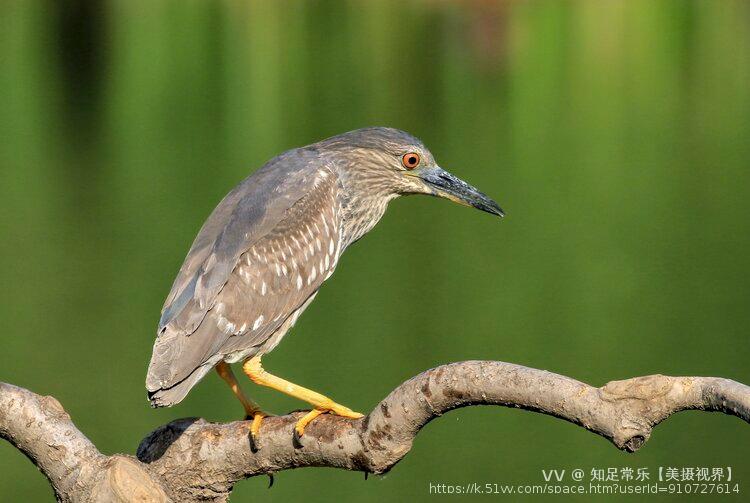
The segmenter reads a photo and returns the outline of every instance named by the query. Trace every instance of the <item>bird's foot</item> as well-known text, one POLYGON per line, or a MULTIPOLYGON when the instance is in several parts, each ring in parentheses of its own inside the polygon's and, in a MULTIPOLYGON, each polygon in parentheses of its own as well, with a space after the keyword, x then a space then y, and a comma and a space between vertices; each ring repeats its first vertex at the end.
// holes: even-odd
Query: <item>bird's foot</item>
POLYGON ((252 420, 250 427, 250 439, 249 437, 252 452, 257 452, 258 448, 258 441, 259 433, 263 418, 273 415, 259 410, 254 411, 247 411, 247 415, 245 416, 245 420, 252 420))
POLYGON ((297 421, 295 425, 293 439, 296 447, 302 447, 301 442, 301 438, 304 434, 305 429, 308 424, 320 415, 325 413, 329 413, 353 419, 358 419, 364 417, 363 414, 353 411, 347 407, 341 405, 331 401, 332 402, 324 404, 322 407, 317 407, 311 410, 305 415, 297 421))

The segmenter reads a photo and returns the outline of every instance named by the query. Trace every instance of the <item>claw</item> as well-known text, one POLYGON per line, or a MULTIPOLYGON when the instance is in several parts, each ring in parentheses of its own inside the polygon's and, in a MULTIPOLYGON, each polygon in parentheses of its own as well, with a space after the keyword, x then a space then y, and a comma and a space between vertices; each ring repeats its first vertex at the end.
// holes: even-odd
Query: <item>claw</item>
POLYGON ((259 411, 255 411, 252 417, 252 423, 250 429, 250 433, 249 438, 251 451, 254 453, 258 451, 259 448, 258 443, 258 439, 260 427, 263 419, 267 415, 264 413, 259 411))
POLYGON ((301 442, 301 437, 296 428, 293 431, 293 433, 292 442, 295 449, 300 449, 304 447, 301 442))

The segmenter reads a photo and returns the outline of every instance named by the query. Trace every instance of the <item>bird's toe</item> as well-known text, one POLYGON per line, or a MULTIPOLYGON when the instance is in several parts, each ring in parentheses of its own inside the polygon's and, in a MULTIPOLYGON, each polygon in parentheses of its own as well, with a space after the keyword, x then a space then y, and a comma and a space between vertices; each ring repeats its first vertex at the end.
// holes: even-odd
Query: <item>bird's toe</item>
POLYGON ((250 419, 253 419, 250 427, 249 436, 250 447, 252 452, 257 452, 259 448, 258 442, 260 429, 263 419, 267 414, 260 411, 256 411, 250 419))

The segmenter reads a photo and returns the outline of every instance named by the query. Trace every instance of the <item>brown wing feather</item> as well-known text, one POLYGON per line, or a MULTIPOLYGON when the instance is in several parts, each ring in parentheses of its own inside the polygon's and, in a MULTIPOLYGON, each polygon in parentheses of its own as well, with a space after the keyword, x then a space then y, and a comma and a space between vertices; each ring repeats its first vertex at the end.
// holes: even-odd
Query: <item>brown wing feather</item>
POLYGON ((220 317, 218 325, 232 334, 219 351, 224 355, 246 352, 265 343, 284 321, 298 309, 310 296, 316 292, 335 266, 338 253, 338 209, 336 203, 336 186, 332 176, 327 180, 321 180, 313 191, 291 208, 287 216, 272 232, 242 255, 240 262, 222 291, 215 310, 220 317))
POLYGON ((285 153, 273 159, 234 188, 219 204, 206 221, 195 239, 165 302, 159 324, 159 332, 167 329, 185 334, 193 332, 200 324, 203 318, 212 306, 216 296, 223 287, 241 255, 254 243, 264 237, 284 216, 285 212, 306 194, 320 167, 321 162, 316 152, 306 149, 297 149, 285 153))
POLYGON ((339 218, 336 197, 338 186, 334 174, 326 167, 316 170, 308 186, 308 191, 285 211, 272 228, 243 251, 234 262, 224 284, 210 300, 210 306, 193 332, 186 332, 181 325, 173 330, 174 323, 167 323, 157 339, 147 379, 147 388, 152 391, 171 387, 188 378, 200 367, 212 366, 222 359, 236 359, 250 354, 270 338, 283 322, 299 308, 320 286, 334 269, 339 251, 339 218))

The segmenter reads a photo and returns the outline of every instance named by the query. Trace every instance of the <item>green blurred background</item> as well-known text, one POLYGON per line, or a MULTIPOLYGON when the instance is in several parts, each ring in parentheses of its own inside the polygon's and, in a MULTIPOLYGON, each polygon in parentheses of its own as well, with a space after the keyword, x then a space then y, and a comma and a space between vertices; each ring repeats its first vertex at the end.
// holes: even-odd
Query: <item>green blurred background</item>
MULTIPOLYGON (((748 328, 750 321, 750 3, 743 1, 575 1, 253 2, 163 1, 55 2, 0 1, 0 255, 2 265, 0 379, 58 398, 84 433, 105 453, 132 452, 148 431, 174 418, 197 415, 220 422, 238 419, 242 409, 215 375, 209 375, 178 407, 152 411, 145 400, 144 378, 161 305, 198 228, 223 195, 246 175, 283 150, 366 125, 390 125, 422 137, 441 164, 496 198, 509 215, 504 221, 439 200, 415 197, 394 202, 377 230, 347 252, 335 276, 284 342, 264 361, 268 370, 326 393, 357 410, 367 411, 404 379, 441 363, 467 359, 497 359, 547 369, 595 384, 650 373, 722 376, 750 383, 748 328)), ((396 499, 428 500, 429 483, 542 483, 541 468, 730 466, 746 497, 750 488, 750 428, 738 419, 717 414, 682 413, 662 424, 642 451, 630 456, 582 429, 559 420, 518 410, 478 407, 452 412, 427 426, 404 461, 384 478, 327 469, 281 472, 271 490, 265 477, 238 483, 233 500, 396 499)), ((30 462, 6 443, 0 443, 0 501, 52 501, 49 485, 30 462)), ((303 404, 247 383, 245 389, 271 411, 282 413, 303 404)))

